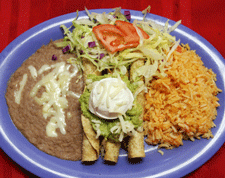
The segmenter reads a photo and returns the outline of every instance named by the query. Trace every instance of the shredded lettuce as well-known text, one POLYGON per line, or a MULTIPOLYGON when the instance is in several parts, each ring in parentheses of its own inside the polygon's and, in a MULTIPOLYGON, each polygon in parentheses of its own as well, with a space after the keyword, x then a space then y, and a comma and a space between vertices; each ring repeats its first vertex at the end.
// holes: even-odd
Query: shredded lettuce
POLYGON ((142 11, 142 12, 144 16, 143 15, 143 20, 144 20, 148 12, 149 13, 151 9, 151 8, 150 4, 147 8, 142 11))
POLYGON ((133 81, 140 79, 143 75, 146 87, 149 82, 154 76, 160 78, 166 76, 165 72, 168 65, 167 60, 175 49, 176 49, 180 42, 179 39, 177 42, 175 37, 170 35, 170 32, 174 30, 182 21, 178 21, 174 26, 170 27, 168 21, 162 26, 150 20, 146 19, 146 15, 150 12, 150 5, 143 12, 143 21, 134 20, 133 24, 136 29, 138 34, 140 37, 140 41, 139 45, 135 48, 131 48, 112 54, 105 49, 102 45, 97 39, 92 31, 93 27, 100 24, 115 24, 115 21, 118 20, 128 21, 125 15, 121 11, 121 7, 113 9, 113 12, 100 14, 94 12, 90 13, 86 7, 85 10, 89 18, 78 18, 78 10, 77 12, 77 16, 72 22, 72 26, 68 28, 64 25, 61 25, 61 27, 64 31, 65 36, 63 41, 56 44, 60 47, 70 46, 70 52, 75 54, 74 57, 68 60, 71 63, 79 65, 82 70, 83 68, 82 63, 82 59, 85 58, 92 62, 96 66, 98 71, 102 71, 106 69, 115 69, 112 71, 120 71, 123 76, 126 73, 129 66, 135 61, 139 59, 145 59, 145 65, 136 70, 133 81), (144 39, 137 27, 141 28, 150 36, 149 39, 144 39), (95 45, 90 47, 90 43, 95 43, 95 45))

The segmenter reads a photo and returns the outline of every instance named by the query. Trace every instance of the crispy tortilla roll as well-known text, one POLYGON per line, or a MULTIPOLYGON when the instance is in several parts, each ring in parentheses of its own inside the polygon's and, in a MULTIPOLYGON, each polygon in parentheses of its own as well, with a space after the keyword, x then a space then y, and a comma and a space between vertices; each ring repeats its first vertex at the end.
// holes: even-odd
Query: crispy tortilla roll
POLYGON ((82 61, 82 63, 84 67, 83 73, 85 81, 87 77, 90 73, 91 74, 100 75, 100 73, 97 69, 96 66, 93 65, 89 60, 84 58, 82 61))
MULTIPOLYGON (((136 134, 130 137, 128 143, 128 157, 131 158, 138 158, 145 157, 144 144, 144 132, 136 132, 136 134)), ((144 65, 144 60, 141 59, 136 61, 131 65, 130 72, 130 79, 132 82, 134 74, 136 69, 144 65)), ((145 99, 144 95, 144 91, 143 91, 137 95, 137 102, 144 108, 145 99)), ((143 111, 139 118, 143 120, 144 109, 143 111)))
POLYGON ((122 143, 118 142, 104 141, 106 140, 102 141, 104 142, 103 145, 105 152, 104 158, 107 162, 108 161, 112 162, 117 163, 119 154, 119 149, 120 151, 121 144, 122 143))
MULTIPOLYGON (((100 142, 99 139, 96 139, 96 134, 92 127, 90 122, 89 119, 81 115, 82 124, 84 132, 83 140, 82 153, 82 160, 83 162, 88 161, 94 161, 98 159, 99 155, 100 146, 100 142)), ((100 75, 100 72, 96 70, 96 67, 87 59, 83 59, 84 72, 83 70, 84 77, 85 81, 88 75, 89 74, 93 74, 100 75)))
POLYGON ((81 114, 81 119, 84 132, 83 142, 82 151, 82 161, 94 161, 98 159, 99 155, 100 146, 100 142, 99 139, 96 139, 96 134, 91 125, 90 120, 82 115, 81 114))
POLYGON ((128 158, 140 158, 145 157, 144 144, 144 132, 138 132, 129 138, 128 147, 128 158))
POLYGON ((83 134, 83 138, 82 153, 82 162, 90 161, 94 161, 98 159, 98 155, 96 151, 92 146, 86 136, 84 132, 83 134))
POLYGON ((119 151, 121 146, 121 143, 120 142, 116 142, 106 141, 104 145, 103 143, 105 152, 104 159, 107 161, 115 162, 116 163, 118 159, 119 155, 119 151))

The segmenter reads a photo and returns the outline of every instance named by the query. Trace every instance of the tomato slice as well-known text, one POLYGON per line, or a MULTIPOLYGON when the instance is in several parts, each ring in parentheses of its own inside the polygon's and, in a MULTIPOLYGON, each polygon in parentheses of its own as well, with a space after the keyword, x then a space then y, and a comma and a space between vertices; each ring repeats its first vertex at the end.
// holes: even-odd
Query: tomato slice
POLYGON ((139 42, 139 38, 140 39, 133 24, 129 23, 129 22, 117 20, 115 23, 115 24, 118 28, 119 30, 125 34, 125 41, 128 43, 135 43, 139 42))
POLYGON ((125 47, 124 43, 125 43, 124 39, 124 35, 115 25, 107 24, 102 24, 104 25, 100 25, 93 27, 93 32, 96 36, 98 40, 100 40, 102 44, 106 49, 112 53, 116 52, 116 51, 125 49, 125 47))
MULTIPOLYGON (((125 21, 117 20, 115 23, 118 28, 125 34, 126 34, 127 38, 126 36, 126 42, 136 42, 138 41, 139 43, 140 38, 136 30, 136 29, 133 24, 125 21)), ((142 34, 144 39, 148 39, 149 37, 149 35, 143 30, 139 27, 137 27, 140 31, 142 34)))
MULTIPOLYGON (((140 38, 135 28, 131 23, 118 20, 116 21, 116 25, 106 24, 100 25, 93 27, 93 32, 98 40, 99 40, 106 49, 112 53, 116 52, 117 51, 121 51, 128 48, 136 47, 140 44, 139 43, 140 38)), ((149 38, 148 34, 145 32, 140 28, 138 29, 140 29, 142 33, 144 38, 149 38)))

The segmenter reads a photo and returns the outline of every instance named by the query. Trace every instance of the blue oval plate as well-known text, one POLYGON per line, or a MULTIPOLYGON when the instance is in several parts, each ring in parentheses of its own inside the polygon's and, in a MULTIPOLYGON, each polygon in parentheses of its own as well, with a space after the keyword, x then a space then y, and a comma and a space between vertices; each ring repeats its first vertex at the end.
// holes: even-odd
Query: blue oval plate
MULTIPOLYGON (((158 153, 156 147, 145 145, 146 157, 140 162, 135 164, 128 161, 125 153, 121 151, 117 165, 106 165, 101 158, 94 165, 84 165, 79 161, 76 162, 72 161, 62 160, 47 154, 39 150, 28 141, 16 128, 10 118, 5 98, 5 94, 7 87, 7 83, 11 76, 22 63, 38 49, 43 45, 49 44, 50 38, 54 40, 63 38, 63 33, 59 26, 64 23, 67 27, 71 26, 71 21, 76 17, 76 13, 69 14, 54 18, 38 25, 27 31, 17 38, 4 49, 0 57, 0 133, 0 144, 2 149, 17 163, 29 171, 41 177, 118 177, 162 177, 180 177, 185 175, 196 169, 203 164, 215 154, 225 141, 225 122, 224 105, 225 95, 224 91, 225 85, 225 60, 213 46, 202 37, 185 26, 181 25, 171 34, 176 36, 177 39, 181 39, 181 43, 189 43, 190 47, 195 50, 197 54, 201 57, 206 67, 211 68, 217 75, 217 85, 223 92, 218 95, 221 105, 218 109, 218 115, 215 121, 216 127, 211 130, 214 135, 214 138, 209 140, 203 139, 194 142, 188 141, 184 141, 184 145, 178 148, 171 150, 162 150, 165 152, 164 156, 158 153)), ((168 19, 148 13, 147 18, 152 20, 160 24, 164 24, 168 19)), ((142 13, 138 11, 131 11, 132 19, 142 19, 142 13)), ((112 9, 99 9, 97 10, 91 10, 100 13, 105 12, 108 13, 112 9)), ((79 12, 79 17, 86 17, 86 12, 79 12)), ((170 25, 174 25, 175 21, 170 21, 170 25)))

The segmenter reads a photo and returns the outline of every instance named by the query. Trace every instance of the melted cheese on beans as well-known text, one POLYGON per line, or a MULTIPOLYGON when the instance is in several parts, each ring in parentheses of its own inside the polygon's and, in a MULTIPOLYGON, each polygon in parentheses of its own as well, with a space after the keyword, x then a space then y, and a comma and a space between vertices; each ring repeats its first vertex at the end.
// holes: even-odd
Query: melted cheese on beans
MULTIPOLYGON (((65 125, 66 127, 65 116, 65 109, 68 108, 68 102, 66 98, 66 97, 69 92, 70 96, 72 91, 69 91, 69 85, 72 78, 76 75, 78 71, 77 67, 74 66, 73 70, 71 73, 69 70, 71 66, 72 65, 68 65, 64 62, 60 62, 50 66, 46 65, 43 66, 38 72, 38 74, 42 74, 44 70, 45 71, 52 69, 52 71, 42 77, 42 79, 36 83, 36 84, 33 88, 30 94, 35 100, 38 104, 43 106, 42 113, 43 111, 43 117, 46 119, 50 117, 50 121, 48 123, 46 127, 46 130, 47 136, 52 137, 57 137, 56 129, 59 128, 62 134, 66 134, 65 125), (37 97, 38 90, 42 87, 46 88, 44 92, 43 92, 41 97, 37 97)), ((79 95, 73 94, 74 96, 78 96, 79 95)))

